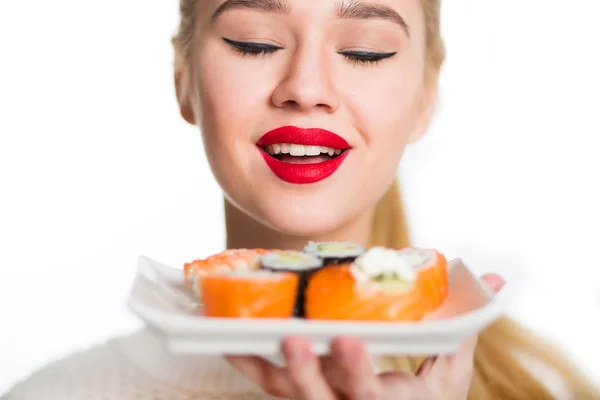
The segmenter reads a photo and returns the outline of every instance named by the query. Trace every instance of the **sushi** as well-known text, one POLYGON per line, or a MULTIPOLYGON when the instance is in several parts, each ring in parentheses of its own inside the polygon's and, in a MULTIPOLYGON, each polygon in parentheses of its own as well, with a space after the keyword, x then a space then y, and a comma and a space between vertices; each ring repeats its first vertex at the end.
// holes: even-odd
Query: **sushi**
POLYGON ((297 296, 299 278, 297 274, 285 272, 275 272, 255 270, 232 270, 205 274, 200 282, 204 316, 215 318, 262 318, 279 319, 292 318, 297 296))
POLYGON ((356 258, 363 254, 365 250, 362 246, 349 242, 310 242, 304 247, 304 252, 317 256, 323 260, 323 265, 325 266, 333 264, 342 264, 354 262, 356 258))
POLYGON ((411 249, 400 251, 379 247, 375 247, 364 253, 353 262, 337 266, 328 266, 315 273, 308 282, 306 292, 305 315, 309 319, 369 321, 418 321, 441 305, 448 292, 447 265, 444 258, 436 251, 411 249))
POLYGON ((304 318, 305 314, 304 310, 305 298, 305 289, 308 281, 314 273, 323 267, 323 261, 319 258, 313 255, 304 252, 288 250, 286 251, 277 251, 266 253, 260 257, 260 267, 264 270, 276 272, 289 272, 297 275, 299 280, 295 307, 294 312, 294 317, 304 318))
POLYGON ((260 256, 271 250, 261 249, 229 249, 217 254, 215 254, 203 259, 199 259, 189 263, 184 264, 183 268, 186 286, 194 290, 197 295, 201 296, 201 289, 200 281, 203 276, 209 273, 213 273, 223 271, 252 270, 259 269, 259 262, 260 256))
POLYGON ((382 321, 418 321, 441 306, 448 295, 448 264, 444 255, 435 250, 411 248, 399 250, 377 247, 367 250, 355 244, 346 242, 309 242, 303 250, 232 249, 184 265, 185 284, 195 291, 202 304, 205 317, 240 318, 301 318, 327 320, 382 321))
POLYGON ((448 264, 444 255, 437 251, 432 249, 421 249, 410 248, 401 250, 400 253, 406 261, 410 264, 417 274, 417 279, 423 293, 423 301, 429 300, 431 303, 429 307, 432 310, 437 309, 441 305, 448 295, 448 264))

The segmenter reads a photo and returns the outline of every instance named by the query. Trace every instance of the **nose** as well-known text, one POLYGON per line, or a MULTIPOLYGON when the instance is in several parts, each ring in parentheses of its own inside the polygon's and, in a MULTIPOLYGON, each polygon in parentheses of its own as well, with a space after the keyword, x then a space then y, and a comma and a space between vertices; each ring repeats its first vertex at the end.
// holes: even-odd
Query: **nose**
POLYGON ((340 105, 340 100, 331 81, 331 76, 327 64, 324 59, 315 52, 310 53, 306 52, 303 54, 297 53, 291 61, 286 69, 283 77, 274 91, 272 95, 272 101, 275 106, 279 108, 289 108, 305 112, 315 110, 322 110, 328 113, 333 113, 339 109, 340 105))

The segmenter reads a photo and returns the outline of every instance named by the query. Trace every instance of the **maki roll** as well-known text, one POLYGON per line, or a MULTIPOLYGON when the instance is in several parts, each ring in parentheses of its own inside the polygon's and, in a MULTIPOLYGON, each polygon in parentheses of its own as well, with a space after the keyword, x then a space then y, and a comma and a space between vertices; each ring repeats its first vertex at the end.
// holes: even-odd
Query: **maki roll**
POLYGON ((195 291, 196 295, 201 296, 201 288, 200 281, 204 275, 221 271, 240 270, 254 270, 259 269, 259 260, 261 255, 269 251, 265 249, 229 249, 217 254, 215 254, 203 259, 198 259, 184 265, 183 269, 185 279, 184 284, 195 291))
POLYGON ((199 283, 201 288, 203 308, 203 316, 217 318, 254 318, 284 319, 292 317, 295 305, 299 278, 296 274, 285 272, 275 272, 256 270, 225 270, 218 272, 206 274, 199 283))
POLYGON ((377 247, 371 249, 352 263, 325 267, 313 275, 307 286, 306 293, 306 318, 328 320, 379 321, 419 321, 440 306, 447 297, 448 289, 447 263, 442 255, 434 250, 409 249, 401 251, 377 247))
POLYGON ((430 302, 430 310, 434 310, 442 304, 447 297, 449 286, 448 263, 444 255, 434 249, 407 248, 399 251, 399 253, 414 270, 417 276, 417 281, 421 288, 425 299, 430 302))
POLYGON ((307 283, 312 274, 322 268, 323 262, 320 258, 310 254, 302 252, 288 250, 290 251, 276 251, 264 254, 260 259, 260 265, 263 270, 275 272, 287 272, 296 274, 299 280, 294 311, 294 317, 305 318, 304 304, 305 300, 305 291, 307 283))
POLYGON ((304 252, 314 255, 322 259, 324 266, 335 264, 344 264, 353 262, 366 251, 362 246, 349 242, 310 242, 304 247, 304 252))

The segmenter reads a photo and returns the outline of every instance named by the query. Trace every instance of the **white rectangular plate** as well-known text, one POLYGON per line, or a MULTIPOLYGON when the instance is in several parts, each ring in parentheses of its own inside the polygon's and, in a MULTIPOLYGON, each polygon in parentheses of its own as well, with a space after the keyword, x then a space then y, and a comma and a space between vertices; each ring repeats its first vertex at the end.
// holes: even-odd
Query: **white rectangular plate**
POLYGON ((292 335, 301 335, 311 340, 315 353, 328 354, 330 340, 338 336, 351 336, 362 340, 371 355, 420 355, 424 356, 455 353, 464 341, 480 332, 496 320, 501 315, 501 308, 492 291, 478 278, 473 275, 460 259, 449 261, 449 295, 443 305, 433 314, 420 322, 351 322, 300 320, 220 319, 203 317, 200 303, 197 298, 184 284, 183 271, 163 265, 142 255, 139 259, 138 273, 131 290, 128 305, 132 311, 166 339, 168 345, 175 353, 213 355, 236 354, 275 356, 279 354, 282 338, 292 335))

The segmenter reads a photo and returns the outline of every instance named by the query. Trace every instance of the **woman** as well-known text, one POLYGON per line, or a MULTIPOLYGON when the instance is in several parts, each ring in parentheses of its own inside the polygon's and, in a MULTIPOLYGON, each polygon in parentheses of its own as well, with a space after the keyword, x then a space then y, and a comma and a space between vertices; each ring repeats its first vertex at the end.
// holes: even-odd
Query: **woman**
MULTIPOLYGON (((440 0, 372 0, 363 2, 328 0, 181 0, 181 27, 174 41, 176 53, 176 88, 182 116, 188 122, 200 127, 211 168, 224 192, 228 247, 301 248, 307 241, 346 240, 362 244, 401 248, 410 245, 395 173, 406 144, 422 137, 435 110, 438 78, 444 55, 439 23, 440 0)), ((282 345, 287 368, 278 368, 261 359, 249 357, 213 358, 169 355, 160 339, 145 331, 110 342, 47 367, 13 389, 7 399, 260 399, 271 395, 284 398, 314 400, 353 399, 540 399, 563 398, 600 399, 567 363, 511 321, 502 319, 451 357, 422 360, 403 358, 378 360, 387 373, 375 374, 361 344, 348 337, 335 340, 332 357, 317 359, 302 338, 290 338, 282 345)), ((488 276, 485 280, 497 291, 503 285, 500 277, 488 276)))

